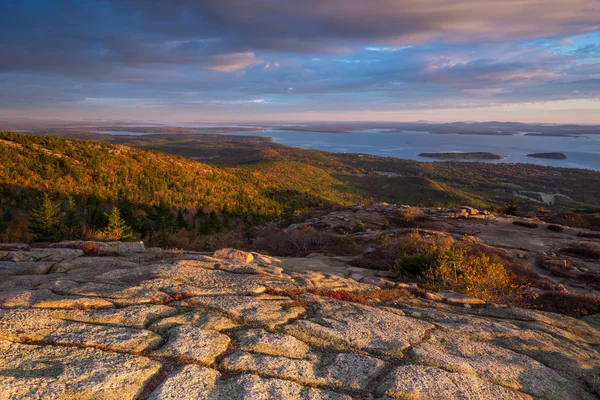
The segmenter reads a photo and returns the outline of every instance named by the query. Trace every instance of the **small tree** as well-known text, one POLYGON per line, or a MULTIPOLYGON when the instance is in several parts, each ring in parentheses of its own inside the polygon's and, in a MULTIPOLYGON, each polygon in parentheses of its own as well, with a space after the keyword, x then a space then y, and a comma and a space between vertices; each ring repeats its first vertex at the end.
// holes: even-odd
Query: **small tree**
POLYGON ((185 217, 184 213, 182 209, 180 209, 178 210, 177 219, 177 227, 180 229, 185 229, 189 230, 189 224, 185 217))
POLYGON ((129 227, 121 217, 120 211, 117 207, 113 207, 110 213, 105 215, 108 217, 108 226, 100 232, 103 237, 107 240, 127 240, 133 238, 131 231, 131 227, 129 227))
POLYGON ((169 246, 171 236, 169 231, 163 218, 160 224, 160 229, 157 240, 157 243, 159 247, 166 248, 169 246))
POLYGON ((384 230, 389 230, 391 229, 391 225, 389 221, 386 220, 383 225, 381 229, 384 230))
POLYGON ((516 216, 518 212, 518 204, 516 198, 513 197, 511 201, 507 204, 506 205, 504 210, 504 214, 516 216))
POLYGON ((60 223, 63 215, 60 211, 60 207, 51 200, 47 193, 45 192, 40 209, 34 209, 29 224, 29 231, 34 234, 36 241, 47 241, 54 242, 60 240, 60 223))
POLYGON ((0 215, 0 233, 4 232, 10 225, 14 219, 14 217, 12 213, 12 211, 9 207, 5 207, 3 211, 0 215))
POLYGON ((80 239, 83 235, 83 225, 82 218, 72 198, 69 196, 67 209, 65 213, 64 229, 65 237, 71 240, 80 239))

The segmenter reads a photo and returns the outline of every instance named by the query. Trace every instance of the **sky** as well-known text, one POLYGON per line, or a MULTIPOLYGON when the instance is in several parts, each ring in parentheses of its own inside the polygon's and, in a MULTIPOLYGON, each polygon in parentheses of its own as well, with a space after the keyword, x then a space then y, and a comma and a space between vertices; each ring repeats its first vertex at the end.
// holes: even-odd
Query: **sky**
POLYGON ((169 122, 222 121, 417 121, 507 121, 573 123, 600 123, 600 0, 117 0, 0 0, 0 118, 23 118, 75 120, 123 120, 169 122))

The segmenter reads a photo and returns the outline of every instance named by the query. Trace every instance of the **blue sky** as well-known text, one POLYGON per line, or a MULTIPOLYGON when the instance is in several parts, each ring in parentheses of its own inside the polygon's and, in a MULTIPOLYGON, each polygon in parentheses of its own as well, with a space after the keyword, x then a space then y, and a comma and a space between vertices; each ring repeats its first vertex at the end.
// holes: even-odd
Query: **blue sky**
POLYGON ((422 0, 418 2, 405 0, 183 0, 161 1, 137 0, 0 0, 0 117, 141 120, 171 122, 265 120, 430 120, 434 121, 481 120, 600 123, 600 2, 596 0, 422 0))

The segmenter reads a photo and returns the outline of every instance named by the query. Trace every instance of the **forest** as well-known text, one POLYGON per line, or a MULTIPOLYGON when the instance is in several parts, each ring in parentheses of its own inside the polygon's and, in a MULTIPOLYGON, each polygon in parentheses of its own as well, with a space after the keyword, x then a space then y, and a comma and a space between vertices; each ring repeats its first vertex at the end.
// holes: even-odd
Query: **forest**
POLYGON ((600 178, 600 174, 592 171, 553 168, 522 164, 498 164, 447 162, 420 162, 359 154, 338 154, 292 148, 275 144, 265 138, 180 134, 114 137, 80 132, 69 138, 59 137, 55 131, 48 136, 2 132, 0 136, 0 241, 43 241, 68 239, 114 237, 107 229, 112 223, 124 232, 130 232, 129 238, 143 240, 152 245, 211 248, 215 241, 251 240, 255 226, 277 218, 290 218, 310 209, 380 202, 426 206, 454 207, 466 204, 491 210, 499 210, 518 197, 521 210, 530 211, 542 208, 595 212, 600 205, 600 189, 594 183, 600 178), (537 192, 563 193, 554 204, 545 204, 536 197, 537 192))

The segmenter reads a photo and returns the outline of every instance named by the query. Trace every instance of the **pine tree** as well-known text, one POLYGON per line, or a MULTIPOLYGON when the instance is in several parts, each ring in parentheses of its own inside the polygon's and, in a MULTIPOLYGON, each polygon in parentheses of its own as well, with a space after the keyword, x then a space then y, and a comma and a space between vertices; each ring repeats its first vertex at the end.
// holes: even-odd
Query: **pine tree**
POLYGON ((60 207, 51 200, 47 193, 45 193, 43 198, 41 207, 39 209, 35 209, 30 220, 29 227, 30 232, 34 234, 36 241, 48 241, 52 242, 60 240, 60 223, 63 215, 60 211, 60 207))
POLYGON ((134 238, 130 228, 121 217, 119 208, 113 207, 110 214, 106 214, 108 221, 108 226, 100 232, 105 239, 110 240, 126 240, 134 238))
POLYGON ((518 204, 516 198, 513 197, 511 201, 511 202, 506 205, 504 210, 504 214, 509 215, 517 215, 518 211, 518 204))
POLYGON ((12 211, 9 207, 5 207, 3 211, 0 215, 0 233, 4 232, 10 225, 14 219, 14 217, 12 213, 12 211))
POLYGON ((82 217, 77 208, 73 200, 70 196, 68 200, 68 206, 65 215, 64 229, 65 237, 70 240, 79 239, 83 236, 83 226, 82 217))
POLYGON ((157 243, 159 247, 166 248, 169 246, 170 240, 170 234, 168 230, 165 222, 163 218, 160 225, 160 229, 157 240, 157 243))
POLYGON ((182 209, 180 209, 178 210, 177 219, 177 226, 180 230, 182 228, 186 229, 189 229, 189 224, 185 218, 184 213, 182 209))

